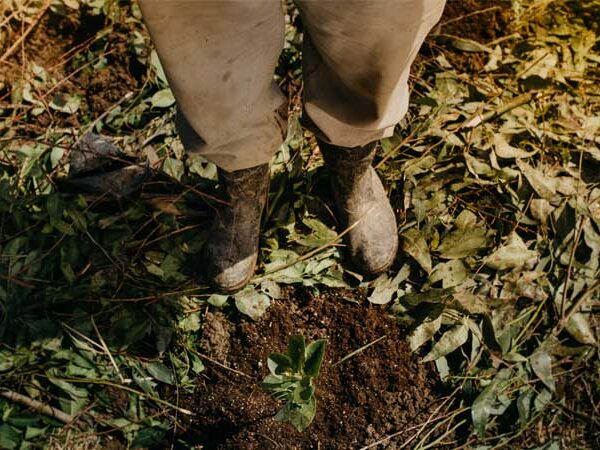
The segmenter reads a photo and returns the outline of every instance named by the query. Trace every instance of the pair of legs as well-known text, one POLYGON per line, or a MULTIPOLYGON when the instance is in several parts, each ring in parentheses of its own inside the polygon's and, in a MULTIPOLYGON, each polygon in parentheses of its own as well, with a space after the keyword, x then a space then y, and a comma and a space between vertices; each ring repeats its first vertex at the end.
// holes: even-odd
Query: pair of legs
MULTIPOLYGON (((220 244, 209 252, 215 283, 225 290, 237 289, 247 282, 255 265, 258 230, 255 216, 262 212, 266 173, 264 168, 285 138, 287 102, 272 78, 284 41, 284 19, 279 0, 140 0, 142 11, 178 103, 177 128, 187 151, 199 153, 219 167, 230 200, 242 199, 220 215, 217 225, 220 244), (250 209, 247 203, 252 199, 259 203, 250 209)), ((389 136, 408 108, 408 81, 410 66, 427 34, 442 15, 445 0, 295 0, 305 24, 303 56, 304 90, 304 123, 317 136, 328 166, 334 170, 334 196, 344 226, 355 225, 348 240, 351 253, 366 273, 382 272, 391 262, 390 253, 397 245, 395 222, 379 180, 370 167, 374 151, 372 143, 381 138, 389 136), (369 260, 388 248, 376 262, 369 260), (381 248, 376 241, 384 239, 381 248)))

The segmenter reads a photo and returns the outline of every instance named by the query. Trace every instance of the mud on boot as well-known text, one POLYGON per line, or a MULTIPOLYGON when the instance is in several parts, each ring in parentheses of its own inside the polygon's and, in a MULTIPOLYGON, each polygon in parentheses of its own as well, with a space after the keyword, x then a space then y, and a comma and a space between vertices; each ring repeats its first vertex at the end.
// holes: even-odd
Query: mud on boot
POLYGON ((346 241, 352 261, 364 275, 376 275, 385 271, 393 264, 398 248, 398 236, 395 216, 381 181, 372 165, 376 150, 376 143, 371 143, 364 147, 346 148, 319 142, 319 146, 324 158, 326 166, 332 174, 331 180, 333 195, 339 222, 344 229, 352 227, 346 235, 346 241))
POLYGON ((244 287, 251 279, 255 271, 258 253, 259 238, 261 218, 267 197, 269 181, 269 166, 266 164, 246 169, 230 172, 219 169, 219 177, 226 204, 219 204, 209 237, 209 240, 205 246, 203 259, 206 266, 206 271, 210 281, 217 289, 226 293, 232 293, 244 287))

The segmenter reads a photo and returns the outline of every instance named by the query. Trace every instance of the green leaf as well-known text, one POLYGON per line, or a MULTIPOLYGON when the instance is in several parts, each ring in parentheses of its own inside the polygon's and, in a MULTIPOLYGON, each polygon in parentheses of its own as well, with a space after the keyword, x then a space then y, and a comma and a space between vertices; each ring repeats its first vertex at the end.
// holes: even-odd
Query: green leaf
POLYGON ((305 356, 304 373, 311 377, 316 377, 319 373, 321 365, 323 361, 326 349, 326 341, 321 339, 314 341, 306 347, 305 356))
POLYGON ((148 428, 143 428, 137 432, 131 445, 131 449, 146 448, 159 444, 161 440, 165 437, 167 431, 162 428, 156 427, 146 427, 148 428))
POLYGON ((469 329, 467 324, 465 322, 458 324, 443 334, 439 341, 435 344, 427 356, 422 360, 425 362, 434 360, 440 357, 445 356, 459 348, 467 341, 469 334, 469 329))
POLYGON ((442 288, 451 288, 460 285, 467 277, 469 273, 467 268, 461 260, 456 259, 443 263, 441 263, 435 266, 429 278, 430 283, 436 283, 442 280, 442 288))
POLYGON ((161 62, 159 58, 158 53, 153 49, 150 56, 150 62, 152 67, 156 73, 157 77, 164 85, 168 85, 168 81, 161 62))
POLYGON ((57 93, 59 94, 55 94, 52 100, 49 104, 50 108, 63 113, 68 114, 72 114, 78 111, 81 103, 81 98, 77 96, 61 93, 57 93))
POLYGON ((48 427, 41 428, 37 427, 33 427, 27 426, 25 431, 25 435, 24 439, 26 440, 30 440, 40 436, 42 436, 46 434, 48 430, 48 427))
POLYGON ((552 394, 549 390, 545 389, 543 389, 536 397, 534 401, 534 408, 536 412, 540 412, 544 410, 549 403, 550 403, 552 398, 552 394))
POLYGON ((271 303, 270 299, 266 294, 256 291, 254 287, 250 286, 233 296, 234 298, 236 307, 240 312, 254 320, 258 320, 263 315, 264 315, 271 303))
POLYGON ((556 387, 552 372, 552 359, 550 355, 547 351, 543 350, 537 350, 534 354, 530 356, 530 363, 532 368, 534 372, 539 378, 551 391, 555 391, 556 387))
POLYGON ((7 424, 2 424, 4 425, 0 425, 0 449, 12 450, 18 448, 21 441, 21 434, 7 424))
POLYGON ((539 254, 535 251, 529 250, 523 241, 517 233, 513 232, 508 238, 506 244, 500 247, 485 259, 485 265, 494 269, 499 270, 515 269, 527 266, 533 266, 537 260, 539 254))
POLYGON ((280 375, 276 375, 270 374, 265 377, 261 383, 261 388, 269 392, 274 391, 281 388, 283 383, 287 383, 287 379, 280 375))
POLYGON ((432 261, 428 245, 421 231, 417 228, 411 228, 402 234, 402 249, 416 261, 423 269, 426 273, 431 273, 432 269, 432 261))
POLYGON ((476 255, 480 250, 489 246, 490 237, 490 233, 483 225, 479 225, 479 228, 461 229, 456 230, 446 235, 437 250, 441 257, 448 259, 461 259, 470 256, 476 255))
POLYGON ((400 283, 406 280, 410 274, 410 268, 408 265, 404 265, 398 273, 393 279, 388 277, 385 273, 378 277, 373 283, 374 289, 368 299, 371 303, 381 305, 389 303, 392 299, 393 295, 398 291, 400 283))
POLYGON ((313 386, 311 385, 309 386, 304 388, 299 391, 299 397, 297 400, 298 403, 302 403, 309 402, 314 395, 315 390, 313 386))
POLYGON ((305 344, 305 339, 303 335, 292 335, 289 341, 287 352, 292 364, 292 368, 294 372, 300 372, 304 365, 305 361, 305 354, 306 349, 305 344))
POLYGON ((88 399, 88 391, 84 388, 79 388, 68 382, 49 376, 48 379, 51 383, 62 389, 62 390, 70 395, 72 399, 76 400, 79 399, 88 399))
POLYGON ((570 317, 566 325, 566 329, 573 338, 582 344, 591 345, 596 344, 596 338, 589 322, 589 316, 580 312, 577 312, 570 317))
POLYGON ((176 180, 180 181, 184 173, 184 166, 183 162, 177 159, 168 157, 164 160, 163 167, 163 171, 168 175, 176 180))
POLYGON ((529 420, 531 416, 531 412, 532 402, 534 396, 534 392, 531 388, 527 388, 525 391, 520 394, 517 400, 517 408, 519 415, 519 423, 524 426, 529 420))
POLYGON ((275 420, 291 423, 300 433, 306 430, 314 418, 316 413, 316 399, 313 395, 308 403, 296 404, 289 402, 275 415, 275 420))
POLYGON ((280 353, 271 353, 268 358, 267 363, 270 372, 274 375, 280 375, 291 369, 292 369, 292 363, 290 359, 287 355, 280 353))
POLYGON ((439 330, 441 326, 442 322, 442 317, 441 315, 436 318, 432 320, 428 318, 416 328, 413 331, 408 338, 411 350, 415 351, 431 339, 439 330))
POLYGON ((229 295, 213 294, 208 298, 207 302, 212 305, 219 308, 223 307, 227 302, 229 298, 229 295))
POLYGON ((172 371, 167 367, 165 365, 158 362, 155 362, 148 365, 147 370, 150 375, 157 380, 167 384, 173 384, 174 382, 172 371))
POLYGON ((157 92, 153 95, 151 99, 151 103, 153 107, 162 108, 167 108, 171 106, 175 103, 175 99, 172 92, 168 87, 157 92))
POLYGON ((498 380, 493 380, 478 396, 473 403, 471 410, 471 414, 476 433, 479 437, 483 437, 485 434, 485 429, 490 416, 494 410, 494 407, 498 393, 498 380))

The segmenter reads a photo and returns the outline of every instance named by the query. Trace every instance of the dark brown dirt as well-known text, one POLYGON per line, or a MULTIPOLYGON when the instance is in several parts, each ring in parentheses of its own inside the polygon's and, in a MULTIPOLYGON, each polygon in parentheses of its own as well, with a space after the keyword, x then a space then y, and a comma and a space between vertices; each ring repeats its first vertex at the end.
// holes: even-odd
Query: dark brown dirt
POLYGON ((194 412, 193 422, 187 425, 196 434, 192 439, 211 449, 356 449, 401 430, 408 430, 401 437, 377 448, 396 448, 397 443, 411 436, 416 430, 409 428, 424 423, 435 408, 438 397, 435 372, 431 365, 421 363, 410 351, 404 340, 405 334, 382 308, 368 305, 364 300, 359 304, 344 300, 346 292, 334 291, 314 296, 308 289, 295 289, 293 293, 294 299, 279 300, 259 322, 245 321, 230 322, 221 314, 207 314, 201 346, 213 360, 250 376, 243 377, 209 362, 195 397, 184 401, 194 412), (266 359, 271 351, 284 351, 289 337, 296 333, 303 333, 309 341, 319 338, 328 339, 328 348, 321 374, 316 383, 318 403, 316 419, 306 433, 301 434, 289 425, 274 421, 272 417, 282 405, 260 390, 259 383, 267 374, 266 359), (336 367, 331 365, 351 352, 386 334, 385 339, 336 367))
MULTIPOLYGON (((511 5, 511 0, 498 0, 493 2, 486 0, 448 0, 445 10, 436 34, 451 35, 461 38, 474 40, 483 44, 487 44, 499 38, 510 34, 513 15, 511 5)), ((488 54, 466 52, 458 50, 446 45, 444 48, 445 56, 458 70, 481 71, 487 62, 488 54)), ((429 42, 434 43, 436 38, 432 38, 429 42)))
POLYGON ((478 40, 483 44, 509 34, 510 22, 512 17, 511 0, 497 0, 493 2, 486 0, 448 0, 443 17, 441 21, 443 33, 452 34, 458 36, 478 40))
MULTIPOLYGON (((49 109, 40 115, 31 117, 29 121, 33 126, 44 127, 79 126, 77 117, 85 116, 95 118, 106 111, 129 92, 136 92, 142 84, 145 71, 135 57, 131 42, 135 25, 124 20, 130 12, 128 7, 120 9, 124 19, 113 25, 105 39, 94 40, 95 35, 110 25, 104 22, 103 16, 92 16, 83 6, 78 10, 70 10, 66 16, 47 11, 27 38, 22 48, 17 51, 4 63, 0 65, 0 104, 10 102, 11 87, 22 81, 27 81, 30 71, 28 65, 33 62, 45 69, 55 81, 43 86, 45 91, 34 96, 49 104, 55 94, 79 95, 83 98, 80 113, 76 115, 66 115, 49 109), (86 60, 93 52, 93 58, 103 55, 106 63, 98 67, 98 59, 86 60)), ((11 23, 7 31, 10 35, 6 42, 10 43, 21 35, 20 23, 11 23)), ((18 114, 26 114, 29 110, 25 107, 18 110, 18 114)), ((8 45, 0 47, 0 53, 6 52, 8 45)))

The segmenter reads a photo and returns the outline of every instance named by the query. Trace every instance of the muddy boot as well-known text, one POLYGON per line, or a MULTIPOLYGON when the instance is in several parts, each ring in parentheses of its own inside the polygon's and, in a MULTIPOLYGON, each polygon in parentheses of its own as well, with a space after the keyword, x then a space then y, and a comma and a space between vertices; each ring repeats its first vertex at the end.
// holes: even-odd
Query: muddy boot
POLYGON ((266 202, 269 180, 269 168, 266 164, 252 168, 229 172, 219 169, 219 177, 227 204, 219 204, 212 230, 205 248, 204 259, 210 281, 217 288, 226 293, 232 293, 244 287, 249 281, 253 275, 256 267, 261 217, 266 202))
POLYGON ((320 142, 319 145, 326 164, 332 175, 332 189, 339 220, 344 229, 352 227, 346 236, 346 240, 351 258, 359 270, 365 275, 377 275, 387 270, 394 261, 398 247, 398 236, 395 216, 380 179, 371 164, 375 155, 376 149, 375 143, 362 147, 346 148, 320 142))

